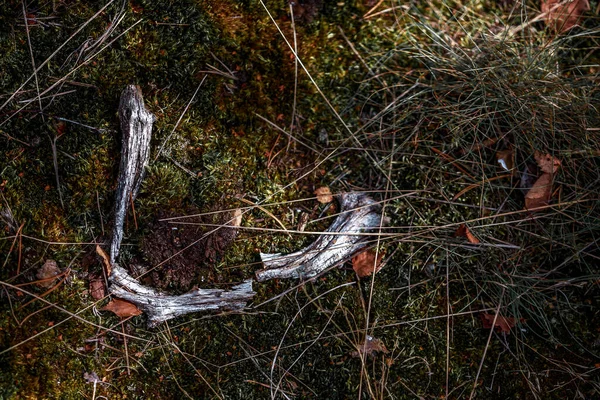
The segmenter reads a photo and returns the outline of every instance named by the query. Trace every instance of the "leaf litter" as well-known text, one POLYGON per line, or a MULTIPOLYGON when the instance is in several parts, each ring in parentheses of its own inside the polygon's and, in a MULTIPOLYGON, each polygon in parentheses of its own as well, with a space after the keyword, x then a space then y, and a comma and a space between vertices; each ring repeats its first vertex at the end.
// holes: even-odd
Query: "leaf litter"
POLYGON ((106 311, 110 311, 122 318, 125 318, 133 316, 141 315, 142 311, 135 305, 127 301, 120 299, 116 298, 112 300, 104 307, 100 310, 106 311))
POLYGON ((534 157, 542 174, 541 174, 527 193, 525 197, 525 209, 532 210, 548 205, 549 201, 551 197, 554 175, 558 170, 561 165, 561 161, 549 154, 546 154, 536 151, 534 157))
POLYGON ((377 272, 381 269, 382 265, 382 261, 383 255, 380 251, 376 256, 376 251, 373 249, 369 249, 360 253, 359 253, 352 258, 352 266, 358 277, 365 277, 377 272))

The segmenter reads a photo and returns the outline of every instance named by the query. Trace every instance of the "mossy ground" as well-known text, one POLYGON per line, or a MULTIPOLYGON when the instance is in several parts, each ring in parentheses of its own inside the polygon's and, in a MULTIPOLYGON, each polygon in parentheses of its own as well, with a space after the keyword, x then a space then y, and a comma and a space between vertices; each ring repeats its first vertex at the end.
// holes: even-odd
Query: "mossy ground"
MULTIPOLYGON (((7 1, 0 6, 0 105, 0 173, 1 211, 10 208, 16 225, 7 217, 0 243, 1 280, 11 285, 27 284, 47 258, 72 271, 57 289, 30 304, 29 292, 41 295, 45 290, 35 285, 4 286, 0 294, 0 398, 269 398, 274 387, 291 398, 408 398, 467 398, 472 391, 479 398, 593 398, 598 395, 598 244, 598 111, 598 32, 554 38, 540 22, 515 38, 494 39, 484 35, 535 14, 535 4, 525 4, 511 15, 509 2, 425 2, 412 6, 383 1, 380 14, 364 17, 375 2, 300 2, 295 28, 286 1, 172 1, 114 2, 92 20, 105 2, 69 1, 27 4, 31 50, 37 67, 53 55, 26 86, 33 69, 21 2, 7 1), (102 270, 92 244, 108 242, 121 140, 116 112, 121 89, 132 82, 141 86, 148 106, 156 116, 152 161, 128 224, 122 264, 137 256, 147 228, 161 211, 173 215, 194 208, 208 212, 248 206, 248 202, 279 203, 267 209, 289 228, 296 228, 300 211, 317 217, 333 213, 311 199, 314 188, 328 184, 335 190, 367 190, 384 201, 396 235, 382 241, 388 262, 375 279, 358 280, 348 266, 297 287, 298 281, 255 284, 257 296, 246 314, 190 315, 149 331, 142 315, 121 324, 89 296, 87 275, 102 270), (520 167, 532 161, 534 150, 554 153, 564 163, 558 179, 560 201, 571 205, 537 214, 523 213, 523 195, 496 165, 495 152, 513 147, 520 167), (351 356, 364 341, 368 307, 370 334, 383 341, 390 352, 363 360, 351 356), (482 309, 517 318, 511 334, 483 329, 479 314, 482 309), (473 246, 452 234, 465 221, 485 245, 473 246), (296 34, 298 53, 315 83, 298 67, 277 26, 292 45, 296 34), (41 102, 23 102, 44 91, 68 73, 66 81, 43 95, 41 102), (95 372, 103 381, 94 387, 83 376, 95 372), (178 120, 204 77, 204 82, 178 125, 178 120)), ((311 237, 242 230, 234 244, 212 268, 212 281, 198 283, 205 286, 248 279, 259 266, 257 252, 294 251, 311 241, 311 237)), ((280 228, 277 222, 257 207, 244 215, 243 227, 280 228)), ((599 16, 590 13, 584 24, 592 29, 599 16)), ((324 229, 328 221, 308 225, 309 230, 324 229)))

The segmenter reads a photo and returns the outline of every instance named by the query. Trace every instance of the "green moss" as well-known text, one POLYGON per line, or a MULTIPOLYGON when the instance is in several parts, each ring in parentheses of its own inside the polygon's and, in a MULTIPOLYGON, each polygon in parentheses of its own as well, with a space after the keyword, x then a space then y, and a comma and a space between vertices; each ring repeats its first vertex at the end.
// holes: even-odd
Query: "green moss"
MULTIPOLYGON (((519 321, 509 335, 496 330, 487 349, 475 393, 489 397, 488 384, 504 398, 528 398, 534 376, 544 398, 584 395, 593 398, 598 381, 579 365, 595 365, 597 288, 597 255, 590 241, 597 235, 596 178, 598 168, 596 130, 598 114, 593 105, 600 93, 590 78, 598 58, 591 35, 575 35, 551 44, 539 26, 510 41, 495 42, 480 35, 508 17, 503 10, 482 2, 427 2, 363 18, 369 7, 361 2, 324 2, 313 20, 299 20, 292 30, 288 2, 266 1, 266 6, 290 43, 295 31, 299 54, 314 80, 353 134, 337 118, 301 69, 296 82, 294 57, 261 4, 254 1, 136 1, 126 4, 124 18, 104 45, 142 18, 141 22, 72 74, 54 99, 45 98, 43 116, 36 101, 13 115, 37 90, 32 80, 0 113, 0 210, 8 205, 26 237, 10 251, 15 230, 2 228, 0 279, 17 285, 29 282, 44 259, 55 259, 61 268, 71 267, 73 277, 44 298, 92 322, 120 330, 119 319, 104 312, 95 316, 85 274, 102 270, 98 261, 88 261, 91 245, 52 245, 38 240, 77 243, 101 242, 110 230, 121 137, 116 112, 122 87, 133 82, 141 86, 149 109, 157 116, 152 142, 153 154, 135 209, 139 231, 134 231, 130 220, 122 261, 133 259, 147 224, 162 213, 184 213, 193 208, 206 212, 249 206, 239 198, 264 206, 288 227, 295 228, 297 209, 320 214, 314 200, 291 204, 286 201, 312 197, 316 186, 331 185, 333 190, 374 190, 373 196, 410 194, 387 203, 385 211, 401 236, 383 241, 389 264, 373 279, 357 281, 348 265, 296 289, 297 281, 256 284, 255 308, 241 315, 188 315, 149 332, 141 315, 125 323, 126 332, 141 340, 126 340, 75 319, 38 301, 23 307, 30 298, 11 289, 0 291, 0 351, 32 338, 0 357, 0 398, 92 398, 93 386, 85 381, 84 374, 94 372, 107 383, 97 385, 96 398, 169 398, 186 392, 193 398, 270 398, 270 375, 286 391, 302 398, 349 398, 362 387, 364 397, 445 397, 447 344, 451 399, 468 397, 485 351, 490 329, 483 329, 476 310, 496 307, 502 295, 503 312, 519 321), (533 150, 550 151, 564 162, 556 178, 561 200, 574 205, 554 213, 522 214, 523 198, 513 178, 500 179, 494 152, 514 146, 520 168, 532 161, 533 150), (390 352, 361 361, 352 356, 364 339, 365 304, 370 304, 369 334, 382 340, 390 352), (484 245, 473 246, 454 234, 464 221, 484 245), (315 149, 310 151, 259 119, 268 119, 315 149), (453 312, 462 314, 450 318, 450 343, 446 337, 448 299, 453 312), (57 135, 58 188, 51 143, 57 135), (498 140, 491 145, 476 147, 490 137, 498 140), (193 93, 206 75, 206 80, 191 103, 193 93), (362 57, 351 49, 340 29, 362 57), (506 212, 508 217, 484 218, 506 212), (131 373, 127 373, 126 347, 131 373)), ((105 3, 69 1, 28 6, 32 50, 38 67, 105 3)), ((238 282, 251 277, 259 266, 258 251, 295 251, 315 237, 241 230, 233 246, 212 269, 220 282, 238 282)), ((10 1, 0 5, 0 67, 1 105, 31 75, 32 67, 20 2, 10 1)), ((122 6, 118 1, 97 16, 36 74, 42 91, 89 56, 82 45, 103 36, 122 6)), ((265 211, 254 208, 244 215, 243 227, 281 228, 265 211)), ((308 230, 325 230, 328 221, 308 226, 308 230)), ((24 288, 41 295, 45 289, 30 284, 24 288)))

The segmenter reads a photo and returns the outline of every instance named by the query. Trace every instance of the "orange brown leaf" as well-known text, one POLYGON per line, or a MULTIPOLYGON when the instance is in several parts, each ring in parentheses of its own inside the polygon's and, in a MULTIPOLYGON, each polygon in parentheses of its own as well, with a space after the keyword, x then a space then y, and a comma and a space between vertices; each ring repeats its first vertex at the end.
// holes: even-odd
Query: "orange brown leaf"
POLYGON ((105 267, 107 276, 110 276, 112 271, 111 268, 111 264, 108 256, 104 251, 99 245, 96 245, 96 251, 99 256, 103 259, 103 263, 105 267))
POLYGON ((554 157, 549 154, 544 154, 541 152, 536 151, 534 154, 534 157, 541 171, 545 173, 552 174, 556 173, 559 168, 561 164, 560 160, 554 157))
POLYGON ((547 205, 551 195, 552 189, 552 183, 553 179, 552 175, 548 173, 543 173, 537 180, 532 187, 527 193, 525 197, 525 205, 527 209, 533 209, 541 207, 547 205))
POLYGON ((541 5, 541 9, 542 13, 546 13, 545 19, 546 25, 558 32, 562 33, 567 31, 578 24, 583 14, 591 8, 588 0, 571 0, 567 1, 563 0, 542 0, 541 5))
POLYGON ((317 197, 317 199, 320 203, 324 204, 329 203, 333 201, 333 196, 329 188, 330 187, 324 186, 324 187, 317 188, 314 193, 317 197))
POLYGON ((109 302, 106 306, 101 309, 104 311, 110 311, 122 318, 140 315, 143 312, 135 305, 127 301, 121 299, 115 298, 109 302))
POLYGON ((481 313, 480 316, 484 329, 489 329, 494 327, 505 333, 510 333, 510 330, 515 327, 517 320, 513 317, 505 317, 501 315, 497 315, 485 313, 481 313))
POLYGON ((370 249, 360 253, 356 255, 352 258, 352 265, 354 270, 359 277, 365 277, 370 275, 374 272, 377 273, 382 267, 381 263, 383 255, 380 251, 377 255, 377 260, 375 250, 370 249))
POLYGON ((465 224, 461 224, 457 229, 455 233, 456 238, 457 237, 466 237, 469 242, 473 244, 477 244, 480 243, 479 239, 478 239, 473 235, 465 224))

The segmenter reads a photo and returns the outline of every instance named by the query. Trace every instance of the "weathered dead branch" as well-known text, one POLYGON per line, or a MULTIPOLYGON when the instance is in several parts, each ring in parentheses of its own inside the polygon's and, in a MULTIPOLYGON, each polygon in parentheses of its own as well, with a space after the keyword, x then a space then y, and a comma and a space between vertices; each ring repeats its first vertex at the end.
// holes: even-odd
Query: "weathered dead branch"
POLYGON ((179 296, 171 296, 142 285, 122 268, 117 265, 113 265, 112 273, 109 279, 110 283, 110 292, 115 296, 133 303, 148 315, 148 327, 154 327, 170 319, 193 312, 204 311, 239 310, 245 308, 246 304, 255 294, 252 289, 252 280, 247 280, 228 291, 221 289, 196 289, 179 296))
POLYGON ((338 196, 341 208, 340 214, 327 230, 330 234, 321 235, 315 242, 301 250, 285 255, 280 253, 272 254, 260 253, 264 268, 256 272, 256 278, 260 282, 275 278, 292 278, 307 279, 318 275, 329 268, 350 258, 353 254, 369 245, 370 236, 360 235, 360 233, 371 232, 380 227, 381 223, 380 206, 370 197, 362 193, 346 193, 338 196))
POLYGON ((135 198, 141 185, 149 158, 152 127, 155 118, 153 114, 146 110, 141 90, 138 86, 129 85, 124 90, 121 96, 119 108, 119 117, 123 137, 122 142, 122 154, 119 173, 115 207, 115 217, 110 252, 111 265, 116 262, 123 236, 123 227, 128 207, 135 198))
POLYGON ((229 291, 221 289, 196 289, 179 296, 172 296, 142 285, 125 270, 116 263, 123 236, 123 227, 129 204, 135 199, 142 182, 145 168, 149 159, 152 125, 155 119, 153 115, 145 109, 140 87, 129 85, 122 93, 119 109, 119 114, 123 138, 122 153, 118 181, 115 210, 115 218, 110 253, 110 263, 109 290, 112 295, 133 303, 147 314, 149 327, 153 327, 172 318, 194 312, 203 311, 238 310, 245 308, 246 304, 255 294, 252 290, 252 280, 248 280, 229 291))

